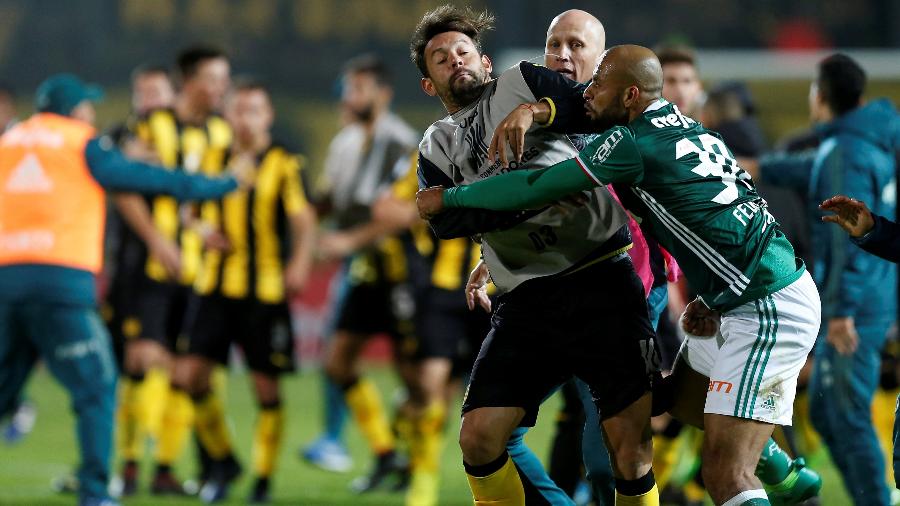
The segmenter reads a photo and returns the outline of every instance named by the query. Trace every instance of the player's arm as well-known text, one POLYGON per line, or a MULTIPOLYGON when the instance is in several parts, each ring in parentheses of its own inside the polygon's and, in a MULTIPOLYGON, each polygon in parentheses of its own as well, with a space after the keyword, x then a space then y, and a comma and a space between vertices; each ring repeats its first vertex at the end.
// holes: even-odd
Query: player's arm
POLYGON ((822 221, 833 223, 839 226, 849 234, 852 242, 871 254, 892 262, 900 263, 900 225, 882 216, 876 215, 871 212, 864 202, 842 195, 838 195, 827 199, 818 208, 834 213, 822 217, 822 221))
POLYGON ((525 62, 521 62, 519 67, 524 79, 536 99, 536 113, 535 122, 542 127, 560 133, 582 133, 589 132, 591 128, 590 120, 585 112, 583 95, 588 83, 579 83, 545 67, 525 62))
POLYGON ((639 182, 643 175, 643 163, 632 135, 626 127, 616 127, 599 136, 574 158, 541 169, 513 171, 467 185, 444 190, 440 198, 420 192, 419 199, 420 215, 440 217, 437 213, 444 208, 470 207, 497 210, 515 210, 541 208, 574 193, 590 189, 605 183, 633 184, 639 182))
POLYGON ((815 149, 802 152, 790 153, 778 153, 768 154, 760 158, 756 164, 746 164, 748 171, 753 178, 758 178, 773 185, 787 188, 804 193, 808 192, 812 169, 816 156, 815 149))
POLYGON ((168 194, 180 200, 206 200, 220 197, 238 188, 238 182, 233 176, 211 178, 198 174, 189 174, 183 171, 169 171, 162 167, 128 159, 114 147, 109 139, 94 139, 89 141, 85 149, 85 159, 93 177, 103 188, 113 191, 128 191, 149 194, 168 194))
MULTIPOLYGON (((484 209, 451 209, 429 219, 429 224, 439 239, 449 239, 461 237, 469 237, 496 230, 511 227, 529 218, 535 214, 531 212, 514 212, 500 213, 488 211, 484 209)), ((441 186, 447 188, 455 186, 451 178, 429 160, 420 154, 417 173, 419 188, 423 189, 435 186, 441 186)))
POLYGON ((286 291, 292 295, 301 292, 305 287, 312 268, 317 230, 317 216, 314 208, 306 199, 300 172, 299 162, 295 157, 291 162, 285 165, 284 183, 282 189, 282 200, 285 212, 288 218, 291 236, 291 255, 284 274, 286 291))

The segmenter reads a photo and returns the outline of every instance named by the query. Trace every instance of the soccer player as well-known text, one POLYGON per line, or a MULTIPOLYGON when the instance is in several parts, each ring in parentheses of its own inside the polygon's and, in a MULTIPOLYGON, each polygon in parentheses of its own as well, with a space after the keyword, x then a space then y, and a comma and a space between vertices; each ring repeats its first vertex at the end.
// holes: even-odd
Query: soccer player
POLYGON ((386 237, 382 225, 371 218, 371 205, 397 177, 397 167, 405 168, 405 159, 415 147, 416 134, 403 120, 389 110, 393 92, 389 70, 382 60, 370 55, 364 55, 347 62, 343 75, 342 106, 351 120, 332 141, 325 166, 325 175, 328 197, 323 206, 335 225, 335 229, 322 235, 318 253, 325 258, 346 260, 342 301, 337 303, 335 333, 327 345, 325 369, 328 380, 336 389, 329 389, 328 411, 332 416, 326 420, 326 435, 305 450, 304 456, 311 461, 336 464, 339 469, 349 468, 347 459, 333 458, 339 451, 340 418, 336 416, 342 396, 375 456, 375 463, 369 475, 355 480, 350 487, 359 492, 372 490, 405 468, 396 453, 396 444, 380 394, 372 381, 361 375, 360 360, 364 345, 371 336, 382 333, 392 337, 398 345, 413 336, 415 302, 410 291, 408 259, 402 243, 397 237, 386 237), (338 400, 331 397, 337 390, 338 400))
MULTIPOLYGON (((135 385, 135 379, 144 375, 140 353, 146 349, 137 338, 141 329, 135 310, 137 274, 143 268, 146 254, 144 246, 112 205, 106 236, 109 259, 105 271, 110 281, 109 289, 101 311, 104 316, 120 362, 121 382, 120 402, 117 407, 117 452, 126 463, 122 475, 122 496, 133 495, 137 489, 137 463, 143 452, 145 435, 158 438, 160 412, 146 409, 149 405, 156 408, 162 407, 161 401, 146 398, 145 394, 158 395, 159 390, 148 389, 143 391, 135 385)), ((153 110, 172 106, 174 91, 167 68, 147 65, 137 67, 132 73, 132 111, 126 120, 110 129, 107 134, 128 157, 148 162, 159 161, 150 144, 135 138, 135 129, 139 121, 153 110)), ((153 383, 140 382, 144 387, 153 383)))
MULTIPOLYGON (((503 293, 492 318, 492 328, 478 355, 464 404, 460 440, 465 468, 476 504, 523 504, 535 493, 530 483, 521 477, 505 446, 517 426, 533 426, 540 402, 563 381, 575 375, 588 382, 603 419, 616 476, 617 501, 623 504, 658 504, 658 494, 651 469, 652 449, 649 420, 651 378, 657 374, 653 335, 642 287, 627 252, 631 244, 624 213, 604 187, 586 193, 584 205, 567 211, 551 208, 526 214, 457 210, 434 217, 430 222, 438 237, 449 238, 481 234, 483 255, 495 284, 503 293)), ((415 30, 410 46, 412 59, 422 73, 422 90, 440 99, 450 115, 432 124, 419 146, 419 187, 438 185, 452 186, 495 177, 508 169, 488 159, 487 137, 501 118, 526 101, 572 89, 577 84, 548 69, 523 62, 491 80, 491 60, 480 51, 480 37, 494 21, 491 15, 445 6, 426 13, 415 30)), ((565 135, 541 129, 528 134, 530 147, 525 162, 544 168, 574 155, 576 150, 565 135)))
MULTIPOLYGON (((445 208, 468 207, 504 210, 539 208, 563 196, 611 182, 629 186, 629 206, 643 218, 643 227, 677 258, 687 278, 701 296, 687 308, 682 324, 688 334, 671 378, 679 394, 671 411, 682 419, 705 429, 703 453, 704 479, 714 503, 728 506, 770 504, 754 471, 775 424, 790 424, 796 378, 815 339, 820 323, 819 297, 815 285, 752 185, 721 140, 660 97, 663 79, 658 59, 649 49, 638 46, 616 46, 606 52, 582 101, 572 97, 527 105, 534 120, 574 131, 588 129, 587 118, 596 130, 609 129, 573 158, 543 169, 513 172, 465 186, 419 192, 420 209, 428 217, 445 208)), ((512 137, 510 144, 516 161, 523 147, 520 128, 528 129, 527 120, 510 129, 511 118, 498 132, 489 149, 506 161, 504 136, 512 137)))
MULTIPOLYGON (((201 236, 182 219, 178 203, 169 197, 159 196, 146 199, 136 195, 121 195, 117 197, 118 210, 136 236, 142 259, 132 273, 122 275, 134 276, 135 299, 133 303, 134 318, 125 333, 131 335, 125 359, 125 376, 120 398, 120 419, 135 421, 137 413, 144 409, 147 424, 152 425, 154 416, 159 416, 159 438, 156 449, 157 470, 150 491, 161 494, 182 493, 182 488, 171 472, 171 465, 181 453, 191 426, 192 414, 191 400, 185 392, 170 388, 169 372, 183 322, 185 308, 200 261, 201 236)), ((163 166, 190 172, 217 172, 223 161, 221 154, 230 145, 232 133, 225 120, 216 115, 230 80, 230 64, 223 52, 214 48, 198 46, 187 49, 178 55, 176 80, 179 88, 172 109, 156 109, 136 125, 136 136, 151 147, 163 166)), ((126 459, 123 475, 126 491, 137 476, 137 461, 126 459)))
POLYGON ((95 277, 102 267, 102 242, 105 208, 105 189, 170 194, 179 199, 216 198, 238 187, 233 177, 212 179, 126 160, 108 138, 96 138, 92 124, 96 115, 91 102, 103 96, 98 87, 88 86, 75 76, 63 74, 50 77, 37 89, 36 106, 38 113, 0 137, 0 218, 4 225, 0 241, 0 338, 0 417, 12 410, 36 360, 40 357, 70 394, 82 460, 78 473, 80 506, 111 506, 116 504, 107 494, 114 414, 116 374, 109 337, 96 311, 95 277))
POLYGON ((253 445, 255 483, 248 501, 255 503, 268 502, 270 480, 277 460, 284 418, 278 376, 294 368, 293 336, 287 299, 303 290, 309 276, 316 231, 315 213, 306 200, 300 176, 303 160, 272 139, 271 130, 274 114, 268 91, 260 82, 247 81, 236 84, 226 101, 225 113, 234 133, 234 140, 229 153, 217 153, 233 160, 248 159, 255 168, 254 190, 236 192, 220 200, 204 202, 201 208, 202 223, 208 230, 203 262, 195 284, 195 294, 190 300, 185 332, 189 342, 185 356, 178 360, 174 374, 174 384, 189 393, 195 405, 197 436, 218 467, 201 491, 201 498, 209 503, 223 500, 236 472, 222 472, 237 469, 220 397, 211 394, 210 379, 215 364, 227 365, 231 342, 239 344, 249 368, 260 409, 253 445))

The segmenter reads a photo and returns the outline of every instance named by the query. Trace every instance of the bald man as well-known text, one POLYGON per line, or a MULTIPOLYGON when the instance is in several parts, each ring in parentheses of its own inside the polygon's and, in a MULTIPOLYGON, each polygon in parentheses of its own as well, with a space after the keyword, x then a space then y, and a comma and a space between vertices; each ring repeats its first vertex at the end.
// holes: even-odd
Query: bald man
POLYGON ((465 186, 424 190, 418 196, 420 212, 429 218, 446 209, 468 207, 496 210, 536 209, 576 192, 611 183, 630 187, 629 207, 642 218, 642 227, 677 259, 692 287, 701 294, 688 307, 680 322, 687 335, 668 385, 679 393, 669 410, 684 421, 704 428, 703 461, 703 479, 715 504, 730 506, 769 505, 768 497, 755 473, 758 464, 779 463, 764 480, 778 483, 771 497, 794 502, 816 495, 822 483, 796 462, 792 464, 770 441, 774 424, 790 425, 797 378, 818 333, 821 318, 819 296, 812 279, 751 182, 720 138, 661 98, 662 72, 654 52, 640 46, 617 46, 607 51, 583 97, 587 116, 575 113, 577 101, 569 97, 532 104, 528 115, 512 114, 500 125, 488 155, 506 159, 504 139, 511 135, 511 149, 518 159, 522 146, 517 131, 530 128, 527 118, 557 130, 606 130, 574 158, 543 169, 514 171, 465 186))
POLYGON ((555 17, 551 22, 547 32, 545 46, 544 65, 548 68, 557 72, 577 82, 587 82, 592 76, 599 59, 605 48, 605 31, 601 22, 594 16, 588 12, 576 9, 572 9, 564 12, 555 17))

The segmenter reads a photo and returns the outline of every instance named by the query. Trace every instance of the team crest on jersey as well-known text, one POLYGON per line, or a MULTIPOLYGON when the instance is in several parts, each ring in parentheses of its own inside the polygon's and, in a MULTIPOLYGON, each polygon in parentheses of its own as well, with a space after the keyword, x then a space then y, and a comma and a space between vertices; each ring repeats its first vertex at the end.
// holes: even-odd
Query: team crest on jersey
POLYGON ((624 135, 620 129, 616 129, 611 133, 597 149, 592 157, 592 163, 601 164, 606 161, 616 146, 624 136, 624 135))

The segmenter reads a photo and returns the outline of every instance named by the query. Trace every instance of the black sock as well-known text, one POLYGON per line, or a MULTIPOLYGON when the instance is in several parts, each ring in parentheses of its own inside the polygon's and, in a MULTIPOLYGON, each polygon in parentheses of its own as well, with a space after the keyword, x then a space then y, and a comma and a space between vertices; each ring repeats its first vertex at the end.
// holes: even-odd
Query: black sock
POLYGON ((465 472, 469 475, 475 477, 486 477, 500 470, 506 463, 509 459, 509 455, 505 450, 498 458, 491 462, 481 465, 470 465, 464 461, 465 472))
POLYGON ((619 494, 627 496, 638 496, 649 492, 655 484, 655 479, 652 468, 647 474, 640 478, 633 480, 627 480, 616 478, 616 490, 619 494))

